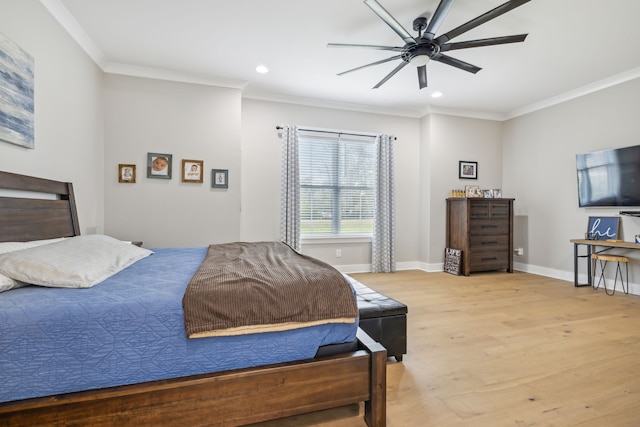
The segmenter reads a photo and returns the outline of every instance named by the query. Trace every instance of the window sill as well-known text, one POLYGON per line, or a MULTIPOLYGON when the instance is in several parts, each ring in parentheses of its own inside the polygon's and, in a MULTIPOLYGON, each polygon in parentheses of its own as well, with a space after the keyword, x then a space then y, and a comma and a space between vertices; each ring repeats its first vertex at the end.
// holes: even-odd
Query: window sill
POLYGON ((343 235, 345 236, 337 235, 330 236, 305 236, 301 237, 301 244, 306 245, 336 243, 371 243, 372 239, 371 235, 343 235))

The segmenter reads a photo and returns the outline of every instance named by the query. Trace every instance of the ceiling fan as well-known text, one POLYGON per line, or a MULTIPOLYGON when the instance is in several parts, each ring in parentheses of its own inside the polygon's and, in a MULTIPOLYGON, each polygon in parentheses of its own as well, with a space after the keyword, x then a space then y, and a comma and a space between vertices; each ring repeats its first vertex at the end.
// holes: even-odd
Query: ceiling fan
POLYGON ((531 0, 511 0, 437 37, 436 34, 446 15, 455 0, 441 0, 430 21, 423 17, 416 18, 413 22, 413 29, 418 32, 418 36, 414 37, 376 0, 364 0, 364 3, 394 31, 401 37, 405 44, 401 47, 353 44, 343 44, 329 43, 327 47, 348 48, 361 48, 399 52, 398 55, 339 73, 338 75, 342 75, 373 66, 400 59, 401 63, 378 83, 374 88, 379 88, 404 67, 410 63, 417 67, 419 85, 420 89, 427 87, 427 77, 426 64, 431 60, 440 62, 474 74, 481 70, 481 68, 442 53, 453 50, 520 42, 524 41, 528 34, 522 34, 473 40, 454 43, 449 43, 452 39, 505 13, 530 1, 531 0))

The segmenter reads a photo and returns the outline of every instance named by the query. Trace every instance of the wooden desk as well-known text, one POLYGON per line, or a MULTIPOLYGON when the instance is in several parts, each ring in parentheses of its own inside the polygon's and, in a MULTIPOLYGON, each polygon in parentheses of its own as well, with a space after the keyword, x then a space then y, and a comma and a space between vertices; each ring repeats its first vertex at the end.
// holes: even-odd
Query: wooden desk
POLYGON ((571 239, 570 242, 574 244, 574 287, 589 286, 593 284, 591 255, 594 253, 601 253, 616 248, 640 250, 640 245, 633 242, 618 242, 602 240, 571 239), (588 284, 578 284, 578 258, 587 258, 587 266, 588 284), (586 255, 580 255, 578 247, 581 245, 586 246, 586 255), (602 248, 599 250, 596 248, 602 248))

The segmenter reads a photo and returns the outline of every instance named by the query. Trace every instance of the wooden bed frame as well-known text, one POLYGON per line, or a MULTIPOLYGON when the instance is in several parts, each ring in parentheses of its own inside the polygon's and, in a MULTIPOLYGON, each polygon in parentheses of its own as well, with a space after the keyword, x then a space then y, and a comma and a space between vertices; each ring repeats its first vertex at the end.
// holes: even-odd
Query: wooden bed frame
MULTIPOLYGON (((0 404, 0 425, 80 425, 105 426, 139 424, 148 425, 238 426, 346 405, 364 402, 366 424, 371 427, 384 427, 386 423, 386 349, 359 329, 357 336, 360 347, 357 351, 295 362, 165 380, 16 401, 0 404)), ((0 194, 0 241, 25 241, 80 235, 72 184, 0 171, 0 189, 20 190, 15 196, 5 197, 0 194), (56 200, 31 199, 23 196, 24 191, 57 195, 56 200)))

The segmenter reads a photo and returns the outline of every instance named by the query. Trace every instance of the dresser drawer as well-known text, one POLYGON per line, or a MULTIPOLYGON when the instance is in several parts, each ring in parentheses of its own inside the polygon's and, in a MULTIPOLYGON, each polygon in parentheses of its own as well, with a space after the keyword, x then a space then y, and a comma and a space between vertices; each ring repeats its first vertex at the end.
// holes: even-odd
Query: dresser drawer
POLYGON ((469 246, 472 251, 480 251, 484 252, 489 251, 508 251, 509 247, 509 239, 507 235, 496 236, 488 235, 476 235, 469 238, 470 246, 469 246))
POLYGON ((475 200, 470 202, 470 219, 509 219, 511 215, 511 205, 509 201, 495 200, 490 201, 488 200, 475 200))
POLYGON ((505 268, 509 268, 508 250, 500 250, 502 251, 486 252, 479 252, 471 253, 470 260, 470 271, 485 271, 496 270, 505 268))
POLYGON ((493 202, 491 206, 491 219, 509 219, 511 215, 510 203, 506 202, 493 202))
POLYGON ((490 219, 486 220, 473 220, 470 227, 470 236, 489 235, 508 235, 509 231, 509 222, 505 220, 499 220, 490 219))
POLYGON ((491 216, 491 205, 487 202, 482 202, 474 201, 470 203, 469 211, 471 219, 489 219, 491 216))

